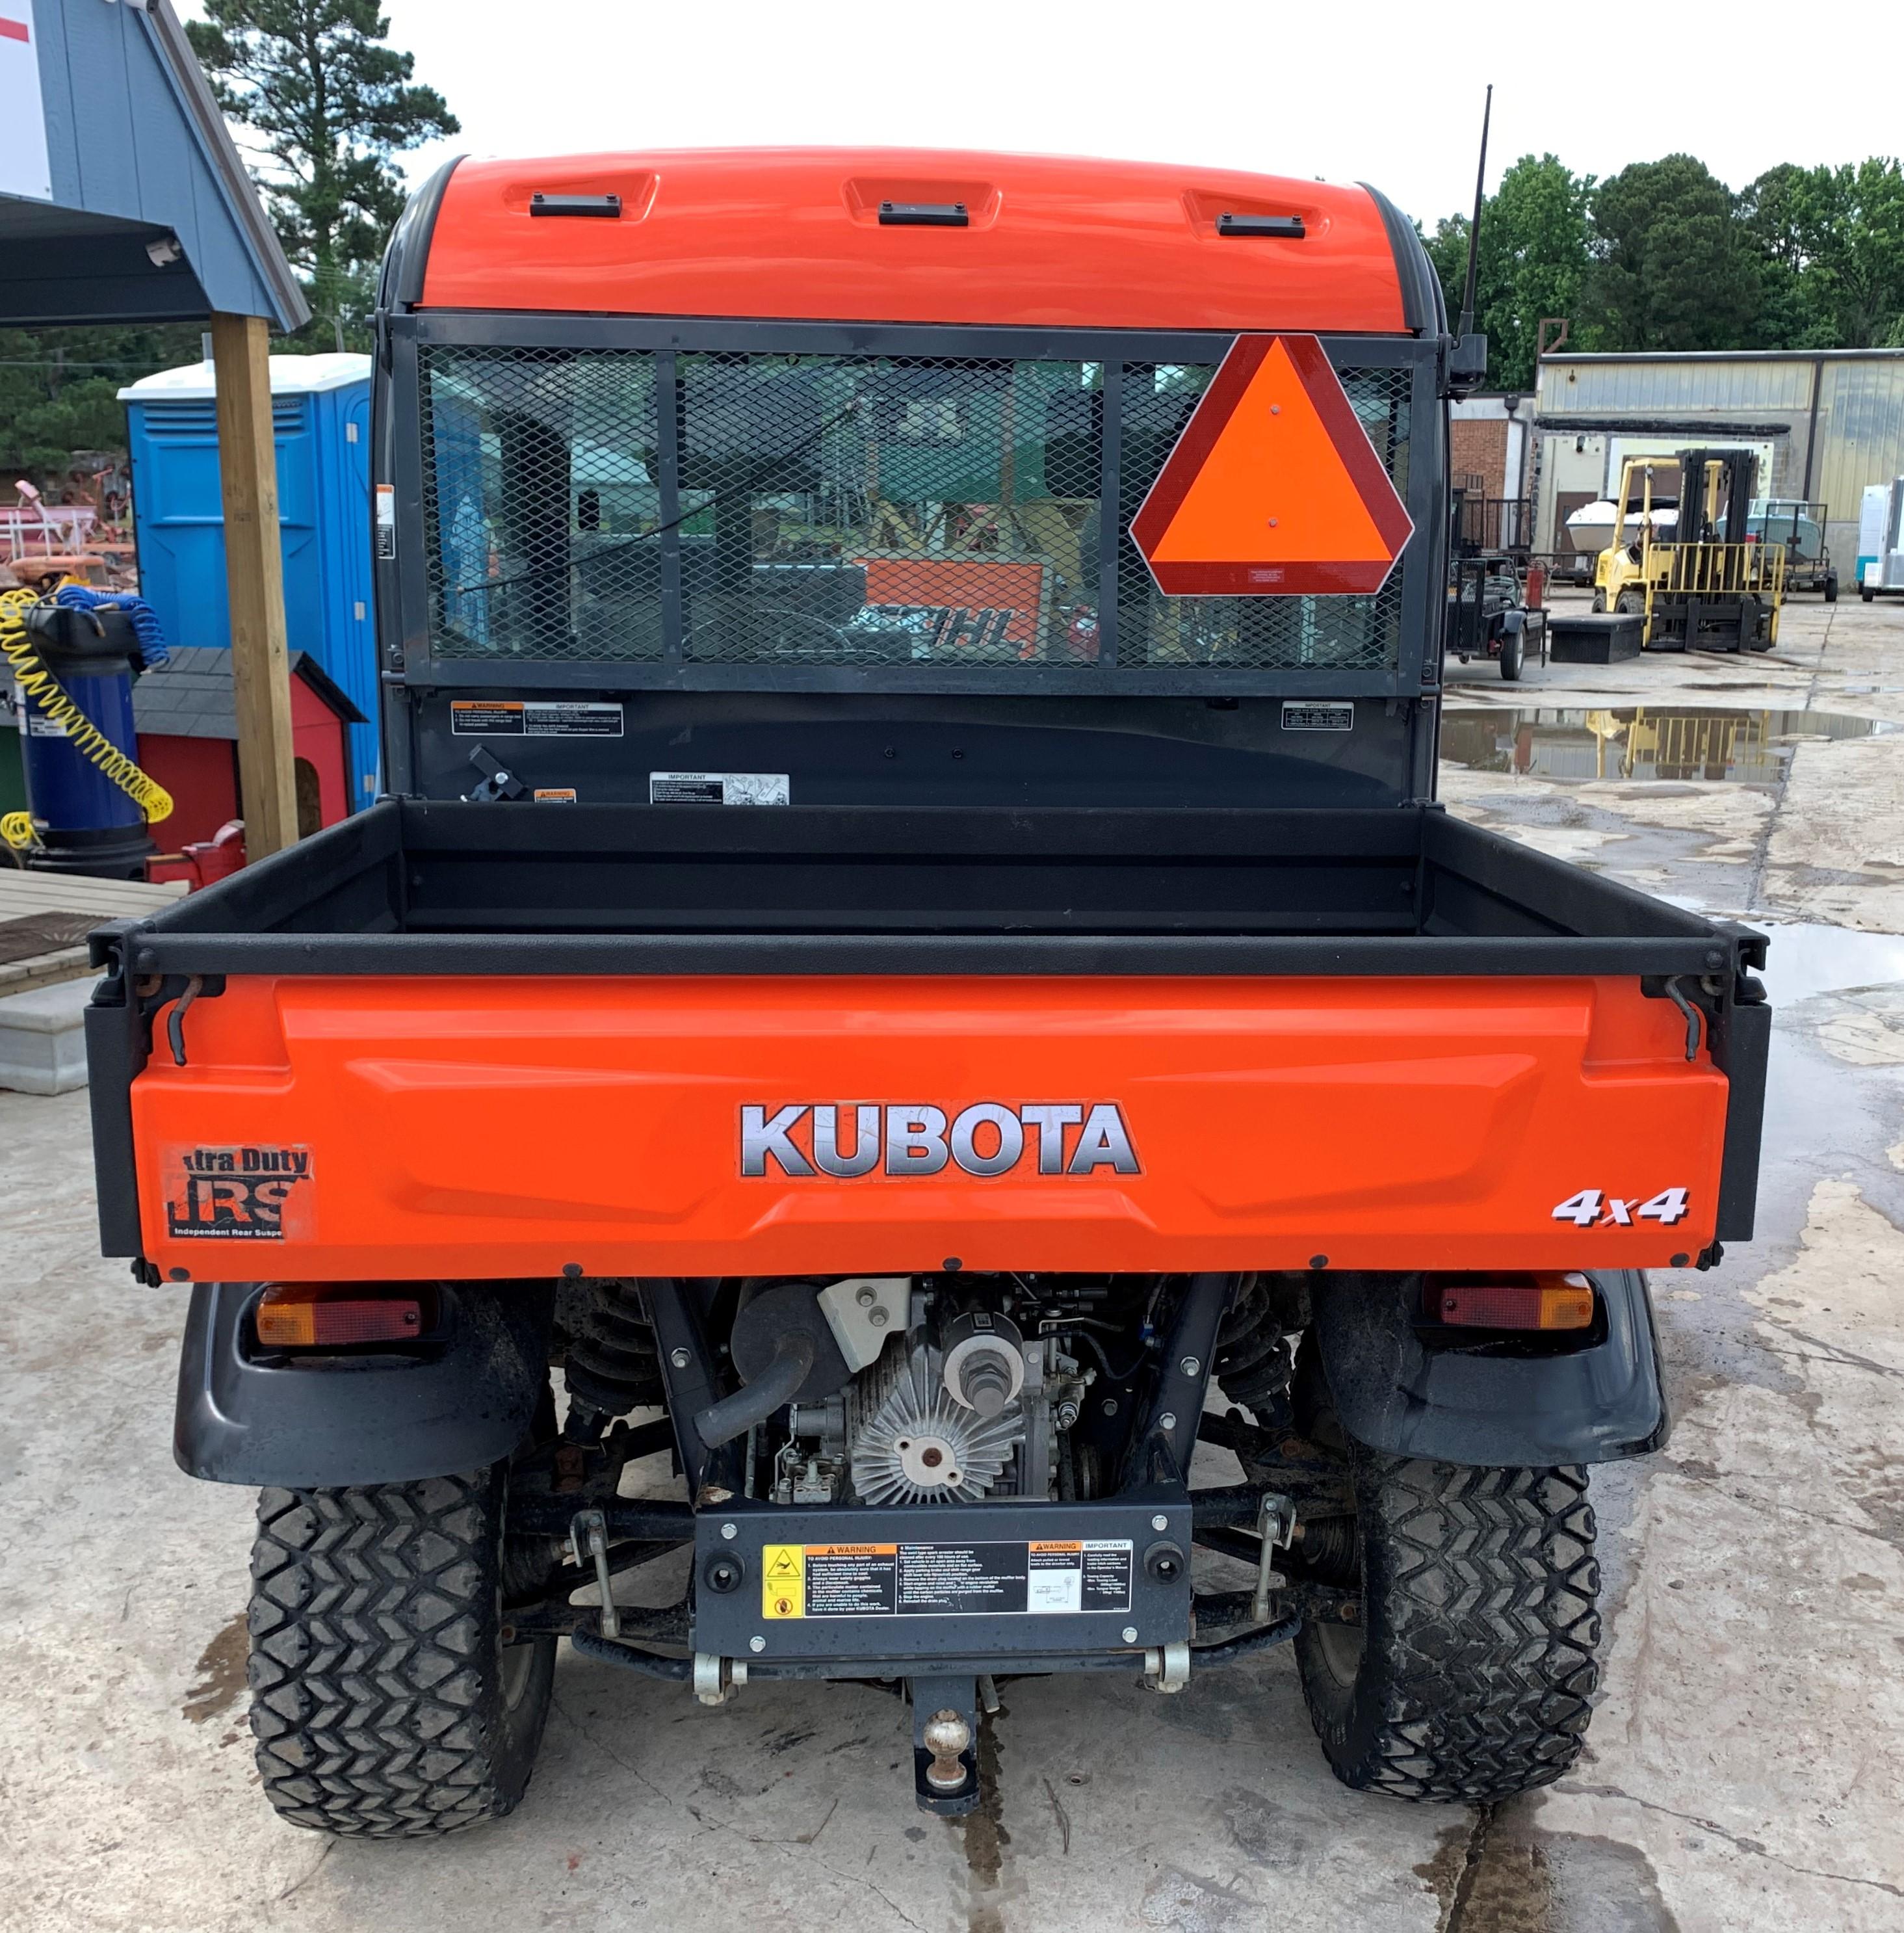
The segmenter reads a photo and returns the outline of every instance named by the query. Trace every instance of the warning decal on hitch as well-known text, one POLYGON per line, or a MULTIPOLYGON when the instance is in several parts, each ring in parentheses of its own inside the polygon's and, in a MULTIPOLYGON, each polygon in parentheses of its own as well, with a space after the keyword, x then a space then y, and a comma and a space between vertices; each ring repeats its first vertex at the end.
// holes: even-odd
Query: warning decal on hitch
POLYGON ((1130 1539, 954 1543, 768 1545, 762 1553, 762 1616, 770 1619, 840 1616, 1128 1613, 1131 1602, 1134 1545, 1130 1539))
POLYGON ((306 1146, 255 1145, 194 1146, 168 1150, 164 1162, 167 1234, 173 1238, 272 1241, 307 1237, 311 1232, 312 1156, 306 1146))

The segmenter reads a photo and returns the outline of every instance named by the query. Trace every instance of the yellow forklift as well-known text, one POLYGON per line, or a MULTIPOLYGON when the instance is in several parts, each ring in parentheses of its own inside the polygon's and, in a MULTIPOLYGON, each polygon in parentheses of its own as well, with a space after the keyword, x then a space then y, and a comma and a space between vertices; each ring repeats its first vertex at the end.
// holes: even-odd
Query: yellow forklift
POLYGON ((1786 547, 1752 537, 1748 522, 1755 486, 1756 456, 1749 450, 1699 449, 1679 452, 1677 501, 1654 495, 1655 469, 1666 467, 1663 459, 1636 455, 1623 462, 1613 540, 1596 561, 1593 609, 1642 617, 1642 648, 1657 650, 1766 651, 1776 644, 1785 583, 1786 547), (1665 509, 1676 509, 1674 526, 1663 538, 1656 516, 1665 509))

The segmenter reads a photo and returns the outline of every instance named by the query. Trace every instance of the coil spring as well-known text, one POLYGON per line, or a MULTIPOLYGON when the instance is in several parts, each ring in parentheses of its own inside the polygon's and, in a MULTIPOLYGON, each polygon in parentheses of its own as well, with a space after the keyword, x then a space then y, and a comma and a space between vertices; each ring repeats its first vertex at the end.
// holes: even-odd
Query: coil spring
POLYGON ((1302 1518, 1296 1553, 1303 1571, 1317 1581, 1341 1586, 1354 1587, 1360 1577, 1358 1521, 1354 1515, 1345 1514, 1302 1518))
POLYGON ((664 1398, 657 1345, 635 1282, 610 1279, 563 1289, 560 1313, 567 1339, 563 1375, 571 1402, 603 1419, 621 1415, 637 1407, 660 1405, 664 1398))
POLYGON ((1293 1354, 1284 1330, 1272 1313, 1268 1292, 1259 1282, 1251 1281, 1243 1287, 1220 1335, 1212 1369, 1227 1397, 1249 1409, 1261 1424, 1286 1408, 1293 1369, 1293 1354))

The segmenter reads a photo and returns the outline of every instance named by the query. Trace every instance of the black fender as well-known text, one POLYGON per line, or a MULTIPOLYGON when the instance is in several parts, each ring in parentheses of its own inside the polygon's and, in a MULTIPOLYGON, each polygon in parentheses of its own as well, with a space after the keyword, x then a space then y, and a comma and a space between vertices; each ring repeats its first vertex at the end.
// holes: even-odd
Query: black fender
POLYGON ((546 1282, 440 1284, 440 1339, 415 1351, 302 1360, 260 1350, 250 1318, 263 1284, 200 1283, 193 1289, 182 1348, 174 1438, 175 1460, 188 1475, 209 1481, 257 1486, 328 1488, 416 1480, 481 1468, 508 1457, 527 1435, 546 1382, 554 1293, 546 1282))
POLYGON ((1415 1329, 1422 1279, 1419 1276, 1344 1276, 1315 1294, 1314 1321, 1323 1368, 1339 1422, 1356 1441, 1386 1453, 1476 1466, 1538 1466, 1607 1462, 1644 1454, 1662 1447, 1671 1429, 1650 1294, 1641 1271, 1593 1271, 1601 1313, 1584 1345, 1562 1353, 1506 1354, 1493 1341, 1470 1346, 1426 1345, 1415 1329))

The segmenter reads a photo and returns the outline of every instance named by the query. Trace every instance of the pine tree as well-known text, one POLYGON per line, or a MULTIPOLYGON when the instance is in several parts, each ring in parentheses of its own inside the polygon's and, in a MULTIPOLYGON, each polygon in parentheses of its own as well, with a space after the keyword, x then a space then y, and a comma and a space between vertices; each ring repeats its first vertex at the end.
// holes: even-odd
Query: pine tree
POLYGON ((318 347, 331 347, 337 329, 362 346, 377 264, 407 192, 392 157, 429 140, 458 132, 459 124, 437 90, 413 83, 413 56, 384 44, 389 23, 374 0, 206 0, 206 20, 188 24, 188 34, 224 113, 257 135, 264 158, 257 172, 285 250, 305 282, 314 317, 307 332, 318 347))

